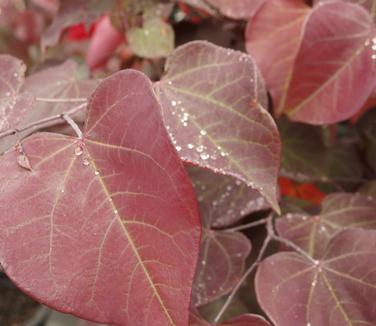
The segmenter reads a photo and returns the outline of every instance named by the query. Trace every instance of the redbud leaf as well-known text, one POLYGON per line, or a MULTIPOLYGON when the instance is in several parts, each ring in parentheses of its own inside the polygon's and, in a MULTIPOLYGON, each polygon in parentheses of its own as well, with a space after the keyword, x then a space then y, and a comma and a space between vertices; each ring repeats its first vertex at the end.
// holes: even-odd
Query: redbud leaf
POLYGON ((183 160, 211 169, 219 173, 236 177, 261 193, 268 201, 278 211, 276 179, 278 174, 281 146, 278 131, 272 118, 265 108, 267 101, 265 88, 256 67, 251 58, 243 53, 219 47, 204 41, 195 41, 177 48, 167 60, 166 72, 162 80, 156 84, 156 91, 162 105, 164 119, 172 141, 183 160))
POLYGON ((321 212, 317 215, 310 215, 298 213, 291 214, 287 214, 277 220, 276 227, 279 234, 283 237, 292 241, 313 257, 322 257, 328 242, 333 234, 345 228, 352 228, 352 227, 376 229, 376 220, 375 216, 376 204, 376 199, 359 194, 341 193, 327 195, 323 202, 321 212))
MULTIPOLYGON (((270 326, 270 324, 261 316, 253 314, 244 314, 231 319, 220 324, 215 324, 215 325, 222 326, 270 326)), ((210 323, 206 321, 200 316, 197 313, 191 312, 190 317, 190 326, 212 326, 213 324, 210 323)))
POLYGON ((242 233, 226 231, 215 231, 203 228, 203 239, 201 245, 199 263, 197 269, 193 290, 192 301, 195 306, 201 306, 217 299, 231 291, 240 279, 244 271, 245 261, 251 250, 251 245, 249 240, 242 233))
POLYGON ((230 176, 216 174, 207 169, 188 166, 188 172, 192 181, 200 206, 201 215, 204 220, 203 222, 207 227, 222 228, 236 223, 243 217, 257 211, 270 208, 265 199, 255 190, 249 187, 244 183, 230 176))
POLYGON ((0 159, 1 212, 0 225, 0 262, 11 279, 26 293, 41 302, 57 310, 101 323, 124 325, 187 325, 192 282, 197 261, 200 235, 200 222, 193 188, 179 158, 170 142, 161 118, 160 107, 154 95, 151 82, 142 73, 130 70, 118 72, 101 83, 92 96, 82 139, 51 133, 34 134, 22 142, 22 153, 27 156, 31 166, 31 172, 17 164, 18 150, 10 151, 0 159))
POLYGON ((286 90, 290 81, 296 55, 299 49, 302 33, 302 27, 306 17, 311 10, 302 0, 270 0, 261 8, 253 18, 249 20, 246 31, 246 44, 247 50, 252 56, 260 69, 265 80, 266 85, 271 94, 273 100, 275 113, 279 115, 283 109, 286 95, 286 90))
POLYGON ((322 325, 330 326, 345 325, 372 325, 376 319, 376 311, 373 303, 370 299, 376 296, 376 276, 375 272, 376 252, 376 230, 349 229, 336 234, 329 243, 321 260, 313 262, 295 253, 286 252, 273 255, 264 260, 259 267, 256 276, 256 291, 258 300, 262 308, 274 324, 280 326, 303 325, 309 326, 322 325))
POLYGON ((0 81, 0 132, 13 127, 19 124, 33 105, 34 99, 31 93, 20 90, 24 82, 24 76, 26 68, 22 61, 9 55, 3 54, 0 57, 0 68, 1 72, 0 81))

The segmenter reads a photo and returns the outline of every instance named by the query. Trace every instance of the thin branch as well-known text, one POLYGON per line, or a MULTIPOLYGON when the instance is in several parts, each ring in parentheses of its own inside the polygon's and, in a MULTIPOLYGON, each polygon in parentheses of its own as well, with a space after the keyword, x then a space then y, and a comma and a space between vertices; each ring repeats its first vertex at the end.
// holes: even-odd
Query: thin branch
POLYGON ((37 97, 36 100, 36 101, 52 103, 70 103, 83 102, 87 102, 87 98, 68 98, 64 99, 48 98, 37 97))
POLYGON ((225 231, 234 232, 243 230, 255 227, 261 225, 266 224, 268 220, 268 218, 264 218, 256 221, 234 227, 226 229, 225 230, 225 231))
POLYGON ((267 235, 256 259, 253 263, 244 274, 240 280, 238 282, 230 294, 227 298, 221 309, 218 313, 214 320, 214 323, 217 324, 229 306, 243 283, 260 263, 267 248, 267 247, 271 240, 271 236, 267 235))
POLYGON ((0 139, 7 136, 14 135, 18 133, 24 132, 31 129, 34 131, 45 127, 53 126, 65 120, 63 116, 66 115, 70 116, 83 109, 87 107, 87 103, 83 103, 78 106, 73 108, 69 110, 64 113, 45 118, 31 123, 21 128, 8 129, 0 133, 0 139))
POLYGON ((63 114, 63 118, 72 128, 75 132, 79 139, 82 139, 83 137, 82 131, 80 129, 76 123, 69 115, 65 114, 63 114))

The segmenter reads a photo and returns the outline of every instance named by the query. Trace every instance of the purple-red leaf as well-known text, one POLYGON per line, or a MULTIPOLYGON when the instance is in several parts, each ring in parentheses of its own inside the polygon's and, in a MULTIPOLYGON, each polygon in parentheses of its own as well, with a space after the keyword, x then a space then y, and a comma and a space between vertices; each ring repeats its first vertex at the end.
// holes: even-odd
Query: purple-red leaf
POLYGON ((312 216, 304 214, 288 214, 278 219, 276 225, 278 233, 283 237, 292 241, 298 245, 310 255, 313 257, 321 257, 331 236, 342 229, 355 227, 376 229, 376 219, 375 215, 376 207, 376 201, 374 198, 358 194, 337 193, 327 196, 323 202, 320 214, 312 216))
POLYGON ((278 131, 272 118, 264 108, 267 102, 265 88, 254 63, 248 55, 201 41, 195 41, 179 47, 169 58, 166 65, 166 73, 161 81, 155 87, 162 105, 165 122, 171 138, 182 159, 211 169, 219 173, 236 177, 261 193, 276 210, 278 209, 276 182, 279 168, 281 146, 278 131))
POLYGON ((303 38, 296 60, 287 92, 284 110, 291 119, 314 124, 334 123, 348 118, 355 114, 362 106, 376 85, 376 53, 374 49, 376 42, 373 24, 369 15, 363 8, 350 3, 339 1, 331 1, 314 8, 306 20, 303 38))
POLYGON ((204 228, 203 233, 203 239, 200 250, 200 257, 193 289, 193 305, 200 306, 213 301, 231 291, 243 274, 245 261, 251 250, 251 245, 249 240, 241 233, 237 232, 215 231, 204 228))
POLYGON ((24 76, 26 68, 22 61, 9 55, 3 54, 0 57, 0 69, 1 73, 0 78, 0 131, 16 126, 25 116, 25 115, 33 105, 34 100, 33 96, 29 93, 22 91, 21 88, 24 82, 24 76))
POLYGON ((279 253, 269 257, 261 263, 256 275, 256 292, 260 305, 275 325, 282 326, 302 325, 311 326, 373 325, 376 319, 376 311, 373 299, 376 295, 376 230, 349 229, 341 232, 334 236, 328 245, 322 259, 312 262, 295 253, 279 253))
POLYGON ((198 167, 192 167, 188 166, 188 172, 192 181, 200 206, 200 210, 203 222, 207 227, 221 228, 229 226, 236 223, 243 217, 251 213, 261 210, 270 208, 265 199, 255 190, 247 186, 242 182, 230 176, 226 176, 214 173, 207 169, 203 169, 198 167))
POLYGON ((206 0, 207 2, 220 11, 220 13, 228 17, 236 19, 247 19, 256 13, 259 8, 263 5, 266 0, 206 0))
POLYGON ((98 322, 122 325, 187 325, 191 288, 198 252, 200 233, 200 224, 194 192, 184 169, 173 147, 170 143, 161 118, 159 105, 153 93, 151 82, 141 73, 134 71, 122 71, 103 81, 92 96, 83 139, 48 133, 35 134, 22 142, 22 148, 30 163, 31 171, 25 169, 17 163, 18 150, 9 152, 0 160, 0 209, 0 262, 6 272, 18 286, 31 296, 55 309, 98 322))
POLYGON ((302 29, 306 16, 310 12, 310 8, 300 0, 269 0, 265 4, 248 23, 246 31, 246 44, 247 50, 252 56, 260 69, 265 80, 266 85, 270 92, 273 100, 275 113, 279 115, 283 109, 284 103, 286 99, 286 93, 294 66, 295 58, 299 49, 302 35, 302 29))

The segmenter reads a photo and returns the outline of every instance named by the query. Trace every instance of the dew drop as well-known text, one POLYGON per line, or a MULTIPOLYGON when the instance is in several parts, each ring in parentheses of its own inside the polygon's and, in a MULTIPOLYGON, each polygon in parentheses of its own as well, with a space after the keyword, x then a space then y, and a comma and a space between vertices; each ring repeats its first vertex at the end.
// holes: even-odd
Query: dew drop
POLYGON ((376 54, 374 54, 370 57, 374 60, 376 59, 376 54))
POLYGON ((90 163, 88 159, 86 158, 84 158, 82 163, 83 163, 84 166, 88 166, 90 163))
POLYGON ((202 130, 201 129, 200 134, 203 136, 207 135, 207 131, 206 130, 202 130))
POLYGON ((81 145, 77 145, 74 151, 74 152, 76 156, 81 156, 83 153, 83 149, 81 145))
POLYGON ((61 193, 64 193, 66 191, 63 189, 61 189, 61 193))
POLYGON ((14 73, 14 77, 18 78, 16 77, 18 77, 18 73, 14 73))
POLYGON ((196 151, 200 153, 203 152, 204 148, 203 145, 200 145, 196 147, 196 151))
POLYGON ((176 149, 179 153, 182 149, 181 146, 176 146, 176 149))
POLYGON ((98 173, 100 172, 96 171, 93 173, 97 176, 100 174, 98 173))
POLYGON ((171 105, 175 107, 177 104, 177 102, 173 100, 172 102, 171 100, 171 105))
POLYGON ((206 153, 201 153, 200 156, 202 160, 206 160, 209 159, 210 155, 206 153))
POLYGON ((115 209, 114 212, 116 214, 118 214, 118 210, 115 209))
POLYGON ((194 145, 192 144, 188 144, 187 147, 189 149, 193 149, 194 147, 194 145))

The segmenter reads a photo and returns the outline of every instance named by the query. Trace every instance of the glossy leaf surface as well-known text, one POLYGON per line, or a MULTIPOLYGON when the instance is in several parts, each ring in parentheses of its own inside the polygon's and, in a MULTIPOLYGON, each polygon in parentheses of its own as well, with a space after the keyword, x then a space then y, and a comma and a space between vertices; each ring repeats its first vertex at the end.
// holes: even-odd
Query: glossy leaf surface
POLYGON ((279 115, 283 109, 286 98, 286 94, 293 70, 296 56, 300 46, 303 26, 306 17, 311 9, 300 0, 268 0, 265 4, 248 23, 246 31, 246 45, 247 51, 251 54, 261 71, 267 87, 271 94, 276 114, 279 115))
POLYGON ((201 215, 204 219, 204 223, 207 227, 222 228, 236 223, 243 217, 253 212, 269 208, 269 206, 265 199, 255 190, 249 187, 244 183, 230 176, 226 176, 214 173, 209 170, 197 167, 188 166, 188 172, 191 178, 200 206, 201 215))
POLYGON ((321 211, 318 215, 310 216, 306 214, 288 214, 278 219, 276 225, 278 233, 283 237, 292 241, 298 245, 309 254, 314 257, 320 258, 324 253, 327 244, 333 234, 345 228, 376 228, 376 219, 375 215, 376 205, 376 199, 357 194, 336 193, 338 194, 332 194, 326 197, 323 202, 321 211))
POLYGON ((160 108, 151 88, 151 82, 141 73, 134 71, 121 71, 103 81, 93 94, 82 140, 57 134, 40 133, 27 138, 19 149, 8 153, 0 160, 1 209, 0 228, 0 261, 6 272, 18 286, 28 294, 55 309, 98 322, 123 325, 187 325, 191 288, 198 252, 200 225, 194 192, 184 169, 165 131, 160 114, 160 108), (18 163, 20 154, 30 163, 30 170, 18 163))
POLYGON ((278 210, 276 181, 278 172, 281 146, 278 131, 272 118, 264 108, 267 102, 265 89, 256 67, 251 58, 246 54, 222 48, 201 40, 179 47, 169 58, 166 65, 166 72, 162 80, 155 87, 162 105, 165 122, 171 138, 182 159, 206 167, 223 174, 237 177, 248 185, 260 191, 274 208, 278 210))
POLYGON ((321 260, 314 263, 295 253, 279 253, 269 257, 262 262, 256 274, 256 291, 259 303, 273 323, 280 326, 303 325, 349 326, 372 325, 376 319, 375 303, 371 300, 376 294, 376 276, 374 272, 376 259, 376 231, 372 230, 350 229, 338 233, 329 243, 321 260))

